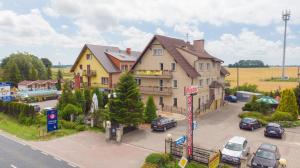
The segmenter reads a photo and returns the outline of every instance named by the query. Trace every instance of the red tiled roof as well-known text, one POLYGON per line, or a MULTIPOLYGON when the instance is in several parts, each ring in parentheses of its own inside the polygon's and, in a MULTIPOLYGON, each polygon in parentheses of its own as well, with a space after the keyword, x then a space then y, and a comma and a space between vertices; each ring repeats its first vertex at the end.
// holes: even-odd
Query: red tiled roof
POLYGON ((159 35, 155 35, 152 39, 148 44, 144 50, 141 55, 133 66, 133 70, 136 65, 141 59, 151 44, 156 38, 164 48, 169 52, 171 56, 173 56, 175 60, 184 70, 190 77, 194 78, 201 75, 188 63, 188 62, 177 49, 178 46, 187 46, 188 48, 192 48, 192 46, 184 41, 179 39, 163 36, 159 35))

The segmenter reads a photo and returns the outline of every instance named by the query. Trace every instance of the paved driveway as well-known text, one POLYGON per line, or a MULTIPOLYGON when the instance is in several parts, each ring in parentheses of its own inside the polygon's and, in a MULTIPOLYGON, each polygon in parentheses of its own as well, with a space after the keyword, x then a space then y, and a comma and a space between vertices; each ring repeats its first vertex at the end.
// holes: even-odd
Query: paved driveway
MULTIPOLYGON (((238 115, 241 111, 242 103, 237 103, 235 104, 230 104, 225 107, 219 112, 209 113, 205 115, 200 119, 196 119, 198 123, 198 128, 194 132, 194 145, 206 148, 215 149, 221 149, 225 142, 233 136, 237 135, 242 136, 248 139, 251 148, 251 152, 255 152, 259 145, 264 142, 275 144, 279 147, 282 157, 288 160, 288 167, 293 168, 297 168, 300 163, 300 128, 286 129, 286 136, 281 140, 277 139, 273 139, 264 137, 263 133, 263 129, 259 129, 252 132, 248 131, 240 130, 238 127, 239 120, 238 115)), ((165 132, 153 132, 148 128, 142 129, 125 135, 123 142, 133 145, 157 151, 164 151, 164 140, 167 134, 171 133, 174 139, 186 133, 186 121, 181 121, 176 128, 173 128, 165 132)))

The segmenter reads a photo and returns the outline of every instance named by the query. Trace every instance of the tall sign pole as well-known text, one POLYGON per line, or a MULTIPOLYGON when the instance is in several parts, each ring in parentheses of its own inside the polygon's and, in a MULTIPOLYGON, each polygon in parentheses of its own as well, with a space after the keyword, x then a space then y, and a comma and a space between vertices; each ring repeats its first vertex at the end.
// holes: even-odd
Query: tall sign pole
POLYGON ((282 18, 284 22, 285 25, 284 30, 284 36, 283 49, 283 53, 282 68, 282 80, 286 79, 285 78, 285 63, 286 47, 286 34, 287 22, 290 18, 290 11, 288 10, 286 10, 282 12, 282 18))
POLYGON ((197 94, 198 90, 198 86, 189 86, 184 88, 184 92, 186 96, 187 102, 187 118, 188 122, 187 135, 187 154, 189 159, 191 159, 193 154, 193 96, 197 94))

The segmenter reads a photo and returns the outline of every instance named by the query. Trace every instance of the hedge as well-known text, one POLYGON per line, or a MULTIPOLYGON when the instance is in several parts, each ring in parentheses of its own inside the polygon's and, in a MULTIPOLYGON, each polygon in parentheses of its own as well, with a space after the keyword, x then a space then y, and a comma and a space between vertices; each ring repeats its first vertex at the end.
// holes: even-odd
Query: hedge
POLYGON ((23 116, 24 113, 24 116, 29 117, 35 117, 35 114, 34 107, 30 105, 22 103, 14 102, 4 102, 0 101, 0 111, 5 113, 15 118, 18 118, 21 112, 23 116))
POLYGON ((283 112, 278 111, 274 112, 271 116, 271 120, 274 121, 293 121, 294 119, 294 118, 290 113, 286 112, 283 112))

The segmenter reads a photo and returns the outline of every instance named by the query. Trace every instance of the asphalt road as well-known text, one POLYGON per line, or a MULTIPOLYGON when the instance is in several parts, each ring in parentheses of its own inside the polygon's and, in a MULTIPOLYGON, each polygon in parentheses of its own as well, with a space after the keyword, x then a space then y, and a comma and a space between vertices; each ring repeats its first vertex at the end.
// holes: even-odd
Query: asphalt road
MULTIPOLYGON (((299 155, 300 157, 300 127, 294 128, 287 128, 283 139, 264 138, 264 127, 253 131, 240 130, 238 126, 240 119, 237 115, 242 112, 241 109, 244 103, 236 103, 234 104, 230 104, 220 110, 221 111, 209 113, 199 118, 194 119, 198 122, 198 128, 194 132, 194 146, 210 149, 222 149, 224 144, 233 136, 243 136, 248 140, 251 153, 255 152, 261 143, 269 143, 277 145, 279 148, 282 158, 288 159, 287 160, 289 168, 297 168, 300 164, 299 155)), ((164 151, 164 141, 167 135, 171 133, 174 140, 181 136, 186 134, 187 126, 187 121, 179 121, 177 127, 170 129, 165 132, 152 132, 150 128, 141 129, 124 135, 122 142, 156 151, 164 151)))
POLYGON ((0 167, 3 168, 72 168, 77 167, 64 161, 58 158, 56 158, 44 152, 34 149, 29 146, 25 144, 19 143, 6 137, 2 135, 0 135, 0 167))

